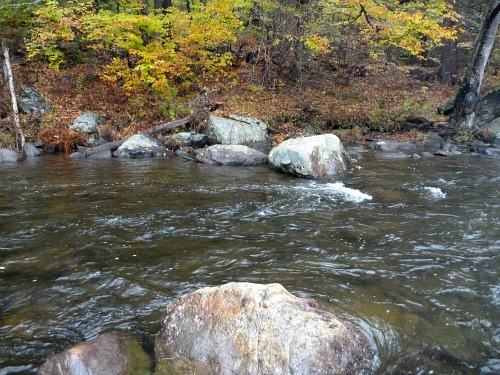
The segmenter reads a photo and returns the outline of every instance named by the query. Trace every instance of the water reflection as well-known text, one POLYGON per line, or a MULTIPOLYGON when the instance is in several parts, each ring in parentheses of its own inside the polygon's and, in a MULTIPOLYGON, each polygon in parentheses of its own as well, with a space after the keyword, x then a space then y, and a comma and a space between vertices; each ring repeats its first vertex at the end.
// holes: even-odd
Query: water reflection
POLYGON ((184 162, 177 159, 141 160, 75 160, 53 157, 12 166, 0 165, 0 335, 0 374, 32 372, 44 358, 106 330, 127 330, 149 335, 158 330, 161 311, 170 300, 200 287, 234 281, 279 282, 296 295, 318 298, 323 305, 357 324, 372 336, 381 354, 381 373, 495 373, 500 366, 499 289, 500 212, 498 179, 499 159, 470 157, 392 161, 375 159, 368 156, 340 182, 318 182, 296 179, 274 173, 265 168, 221 168, 184 162))

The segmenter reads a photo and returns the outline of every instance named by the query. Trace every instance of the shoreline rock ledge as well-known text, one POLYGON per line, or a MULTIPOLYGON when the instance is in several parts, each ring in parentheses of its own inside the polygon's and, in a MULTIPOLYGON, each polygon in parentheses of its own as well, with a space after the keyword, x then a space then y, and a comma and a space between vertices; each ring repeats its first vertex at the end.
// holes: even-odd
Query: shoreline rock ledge
POLYGON ((295 297, 279 284, 230 283, 217 287, 207 287, 181 297, 167 306, 161 329, 155 339, 156 375, 176 374, 215 375, 239 374, 244 375, 277 374, 289 375, 338 374, 373 374, 378 361, 375 347, 357 328, 322 309, 316 300, 295 297))

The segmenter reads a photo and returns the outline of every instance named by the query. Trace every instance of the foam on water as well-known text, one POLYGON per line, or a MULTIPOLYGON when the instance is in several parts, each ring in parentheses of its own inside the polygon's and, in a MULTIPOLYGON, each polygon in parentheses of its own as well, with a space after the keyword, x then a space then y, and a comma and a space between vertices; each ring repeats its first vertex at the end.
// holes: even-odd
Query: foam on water
POLYGON ((446 193, 443 192, 440 188, 434 187, 430 187, 426 186, 424 188, 432 198, 437 199, 442 199, 446 197, 446 193))
POLYGON ((326 184, 327 188, 332 191, 333 194, 340 196, 347 201, 351 202, 358 203, 365 201, 370 201, 374 198, 372 196, 364 193, 356 189, 349 188, 345 186, 342 182, 334 182, 336 183, 330 183, 326 184))
POLYGON ((347 187, 341 182, 336 182, 334 183, 327 183, 322 185, 318 184, 314 184, 316 189, 320 189, 325 192, 330 193, 334 196, 339 197, 347 201, 355 203, 359 203, 368 200, 372 200, 373 197, 360 191, 359 190, 347 187))

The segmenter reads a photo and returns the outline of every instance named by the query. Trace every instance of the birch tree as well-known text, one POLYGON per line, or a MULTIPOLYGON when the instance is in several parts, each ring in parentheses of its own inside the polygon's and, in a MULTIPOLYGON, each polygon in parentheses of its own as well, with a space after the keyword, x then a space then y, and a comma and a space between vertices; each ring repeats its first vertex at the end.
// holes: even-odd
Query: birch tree
POLYGON ((451 124, 457 128, 462 130, 469 131, 473 130, 474 125, 475 113, 479 97, 485 69, 491 52, 495 42, 500 20, 500 0, 490 0, 490 5, 485 17, 481 30, 476 40, 473 57, 471 61, 455 100, 454 108, 451 117, 451 124))

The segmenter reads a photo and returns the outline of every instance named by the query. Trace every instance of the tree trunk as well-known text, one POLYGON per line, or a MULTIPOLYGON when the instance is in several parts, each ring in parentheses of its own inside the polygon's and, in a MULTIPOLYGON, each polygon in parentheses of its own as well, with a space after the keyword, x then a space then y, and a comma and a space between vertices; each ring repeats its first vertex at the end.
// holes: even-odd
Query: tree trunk
POLYGON ((155 9, 165 9, 169 8, 173 6, 172 0, 154 0, 154 5, 155 9))
POLYGON ((500 19, 500 0, 491 0, 491 4, 485 18, 482 28, 476 41, 473 58, 465 75, 461 86, 455 100, 454 110, 451 116, 451 124, 457 128, 468 131, 472 130, 474 125, 475 111, 479 96, 485 68, 495 41, 500 19))
MULTIPOLYGON (((440 55, 440 64, 439 68, 437 72, 437 77, 440 82, 448 86, 453 86, 457 84, 458 76, 458 70, 457 47, 458 44, 456 40, 446 39, 444 43, 439 49, 440 55)), ((445 20, 444 26, 449 27, 456 27, 457 23, 450 20, 445 20)))
POLYGON ((14 129, 15 129, 18 146, 18 151, 22 154, 24 149, 25 143, 25 137, 22 129, 20 125, 19 112, 15 92, 14 81, 10 63, 9 50, 4 42, 2 42, 2 51, 4 58, 4 71, 9 87, 11 97, 12 105, 14 120, 14 129))
MULTIPOLYGON (((161 132, 162 131, 170 130, 174 128, 192 121, 200 114, 200 111, 196 111, 188 116, 175 121, 169 122, 144 130, 139 134, 145 134, 149 135, 161 132)), ((127 139, 117 140, 119 141, 110 142, 93 148, 82 150, 85 157, 104 151, 112 150, 111 151, 118 149, 127 139)))
POLYGON ((457 42, 453 40, 446 40, 443 45, 440 49, 440 66, 437 73, 438 80, 445 85, 450 87, 456 84, 458 76, 457 71, 458 71, 457 60, 457 42))

